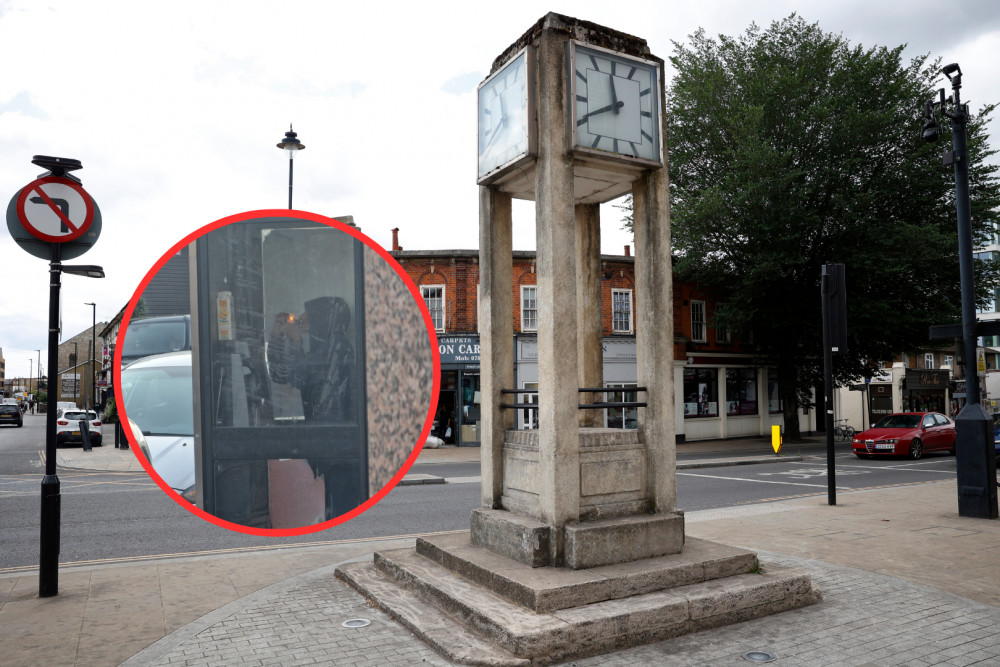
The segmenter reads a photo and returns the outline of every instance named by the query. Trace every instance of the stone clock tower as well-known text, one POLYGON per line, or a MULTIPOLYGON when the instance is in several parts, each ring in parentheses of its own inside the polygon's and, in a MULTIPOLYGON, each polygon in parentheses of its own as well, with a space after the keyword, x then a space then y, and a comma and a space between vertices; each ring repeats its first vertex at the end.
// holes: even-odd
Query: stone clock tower
POLYGON ((663 61, 651 54, 644 40, 588 22, 551 13, 543 17, 497 58, 478 92, 478 178, 480 201, 480 328, 482 415, 482 507, 472 512, 470 532, 417 539, 416 548, 375 554, 374 563, 342 566, 337 574, 451 659, 470 664, 540 664, 609 651, 807 605, 820 600, 808 574, 770 566, 761 574, 755 553, 685 537, 683 514, 676 508, 672 283, 665 133, 663 61), (600 428, 603 392, 600 302, 600 203, 631 193, 634 206, 638 430, 600 428), (522 391, 514 386, 512 233, 511 198, 535 201, 538 301, 538 429, 515 430, 514 415, 522 391))
POLYGON ((483 509, 473 512, 472 542, 528 564, 582 568, 680 552, 684 542, 683 519, 675 510, 671 265, 667 171, 664 165, 663 68, 641 39, 585 22, 549 13, 496 60, 493 74, 479 87, 480 203, 480 324, 483 403, 482 462, 483 509), (636 342, 640 399, 638 432, 590 427, 597 410, 581 411, 579 405, 600 405, 604 393, 589 391, 603 387, 600 315, 600 203, 633 193, 636 258, 636 342), (538 298, 539 428, 533 431, 512 431, 514 387, 511 219, 511 197, 536 201, 538 298))

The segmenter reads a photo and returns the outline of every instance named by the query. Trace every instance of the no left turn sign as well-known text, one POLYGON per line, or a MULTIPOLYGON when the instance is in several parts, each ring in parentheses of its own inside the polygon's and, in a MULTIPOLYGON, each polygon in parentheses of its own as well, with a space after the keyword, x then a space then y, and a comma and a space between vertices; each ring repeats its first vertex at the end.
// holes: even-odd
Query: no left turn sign
POLYGON ((90 196, 82 186, 69 178, 54 176, 48 176, 34 181, 23 188, 17 196, 16 215, 26 230, 33 236, 43 241, 54 243, 63 243, 77 239, 87 232, 94 219, 94 203, 90 196))

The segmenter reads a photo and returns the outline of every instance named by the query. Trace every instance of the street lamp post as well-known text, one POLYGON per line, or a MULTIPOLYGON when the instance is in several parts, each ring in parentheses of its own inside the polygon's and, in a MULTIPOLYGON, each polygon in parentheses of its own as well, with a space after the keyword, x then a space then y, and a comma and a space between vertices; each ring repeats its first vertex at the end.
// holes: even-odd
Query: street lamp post
POLYGON ((288 196, 288 208, 292 210, 293 172, 293 163, 295 155, 299 150, 303 150, 306 146, 297 139, 297 134, 292 129, 291 123, 290 128, 281 142, 277 143, 277 147, 287 151, 289 159, 289 173, 288 196))
POLYGON ((959 515, 968 517, 993 519, 998 517, 998 502, 994 456, 992 419, 981 404, 977 367, 977 330, 972 226, 969 187, 967 137, 968 105, 961 103, 962 71, 956 62, 941 69, 951 84, 953 92, 946 100, 944 87, 939 90, 939 100, 930 99, 925 106, 926 122, 922 131, 923 139, 936 142, 942 132, 932 114, 936 106, 950 121, 952 133, 952 149, 944 151, 943 165, 954 167, 959 250, 963 346, 965 359, 964 368, 967 403, 956 418, 956 455, 959 515))
MULTIPOLYGON (((96 380, 94 364, 94 358, 96 350, 96 303, 84 303, 92 307, 92 338, 90 350, 90 355, 88 363, 88 368, 91 386, 91 390, 89 400, 90 405, 96 410, 97 405, 96 398, 96 380)), ((84 409, 90 409, 86 405, 84 409)))
POLYGON ((35 403, 37 410, 40 414, 41 409, 41 405, 39 400, 40 384, 41 379, 42 375, 41 372, 40 349, 35 349, 38 356, 38 362, 36 368, 36 380, 35 403))
POLYGON ((30 396, 31 392, 31 381, 34 376, 33 368, 34 360, 35 359, 29 358, 29 368, 28 385, 27 392, 30 396))

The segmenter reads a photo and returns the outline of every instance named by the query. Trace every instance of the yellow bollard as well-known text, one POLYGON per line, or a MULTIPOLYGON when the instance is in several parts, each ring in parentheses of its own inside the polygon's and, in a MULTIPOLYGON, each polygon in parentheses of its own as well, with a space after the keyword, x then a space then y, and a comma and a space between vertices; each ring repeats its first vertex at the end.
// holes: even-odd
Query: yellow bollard
POLYGON ((782 439, 780 431, 780 426, 776 425, 772 425, 772 447, 776 455, 780 452, 781 447, 782 443, 782 439))

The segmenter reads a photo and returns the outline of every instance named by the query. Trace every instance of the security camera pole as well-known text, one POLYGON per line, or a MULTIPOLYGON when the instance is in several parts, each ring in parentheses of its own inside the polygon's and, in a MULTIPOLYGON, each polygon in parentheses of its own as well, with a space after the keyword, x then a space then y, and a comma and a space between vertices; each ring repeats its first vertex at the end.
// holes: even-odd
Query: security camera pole
POLYGON ((937 141, 941 131, 933 115, 933 107, 938 107, 943 115, 951 120, 952 150, 944 150, 943 165, 954 167, 956 190, 957 224, 959 247, 963 344, 967 403, 956 418, 956 446, 959 516, 994 519, 998 517, 998 508, 995 464, 994 460, 992 418, 981 405, 977 367, 977 339, 983 332, 977 328, 972 230, 969 189, 967 139, 968 105, 960 102, 962 72, 957 62, 944 66, 942 71, 952 85, 953 95, 946 99, 944 88, 939 90, 940 101, 929 100, 925 107, 926 122, 921 135, 928 141, 937 141))

